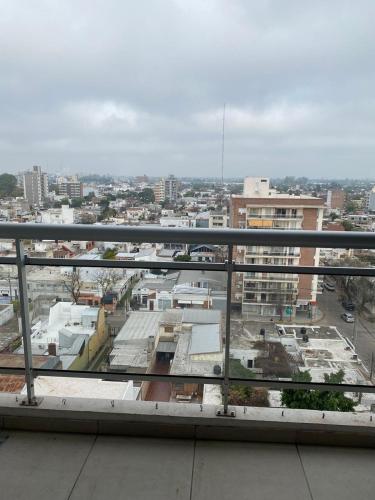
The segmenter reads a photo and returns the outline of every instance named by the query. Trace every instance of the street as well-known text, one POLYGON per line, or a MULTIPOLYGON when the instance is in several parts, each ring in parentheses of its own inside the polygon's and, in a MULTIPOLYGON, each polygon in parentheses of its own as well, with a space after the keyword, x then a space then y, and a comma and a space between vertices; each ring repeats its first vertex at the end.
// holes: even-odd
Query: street
POLYGON ((347 323, 341 318, 341 314, 345 311, 336 292, 332 292, 325 290, 322 294, 318 296, 318 306, 323 314, 323 317, 318 324, 328 326, 336 326, 341 334, 349 339, 355 346, 357 354, 367 368, 370 370, 372 352, 375 357, 375 324, 365 320, 363 317, 358 317, 356 311, 352 312, 355 318, 355 323, 347 323))

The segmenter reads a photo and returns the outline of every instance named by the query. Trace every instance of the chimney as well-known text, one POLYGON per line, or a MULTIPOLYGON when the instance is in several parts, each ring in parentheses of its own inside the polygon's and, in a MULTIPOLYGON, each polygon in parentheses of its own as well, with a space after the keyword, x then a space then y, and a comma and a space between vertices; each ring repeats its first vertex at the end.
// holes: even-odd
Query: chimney
POLYGON ((48 346, 48 355, 55 356, 57 356, 57 352, 56 343, 49 343, 48 346))

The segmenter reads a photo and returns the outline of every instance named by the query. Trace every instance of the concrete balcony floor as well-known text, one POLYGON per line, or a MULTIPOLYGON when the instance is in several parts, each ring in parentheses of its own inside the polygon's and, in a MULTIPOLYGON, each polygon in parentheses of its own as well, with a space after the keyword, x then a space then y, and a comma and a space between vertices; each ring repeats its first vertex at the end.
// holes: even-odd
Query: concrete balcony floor
POLYGON ((7 500, 52 500, 153 499, 157 500, 176 499, 242 499, 263 500, 276 499, 318 500, 373 499, 375 488, 374 464, 375 460, 375 449, 369 449, 234 442, 145 438, 116 436, 10 431, 1 431, 0 436, 0 500, 7 500))

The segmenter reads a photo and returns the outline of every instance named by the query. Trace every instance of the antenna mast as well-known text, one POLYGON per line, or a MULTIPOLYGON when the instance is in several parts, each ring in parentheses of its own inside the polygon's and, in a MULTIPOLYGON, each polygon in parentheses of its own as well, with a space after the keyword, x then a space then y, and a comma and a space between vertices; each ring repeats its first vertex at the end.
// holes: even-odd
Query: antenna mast
POLYGON ((221 183, 223 187, 224 185, 224 149, 225 129, 225 115, 226 105, 224 102, 223 113, 222 133, 222 146, 221 165, 221 183))

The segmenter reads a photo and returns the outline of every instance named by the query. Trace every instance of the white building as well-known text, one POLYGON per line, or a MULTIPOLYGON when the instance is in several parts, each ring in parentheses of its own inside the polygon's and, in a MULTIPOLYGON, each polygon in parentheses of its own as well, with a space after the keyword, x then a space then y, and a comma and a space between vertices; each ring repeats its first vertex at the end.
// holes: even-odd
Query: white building
POLYGON ((41 212, 41 214, 39 222, 46 224, 74 224, 74 209, 69 207, 68 205, 62 205, 62 208, 51 209, 41 212))

